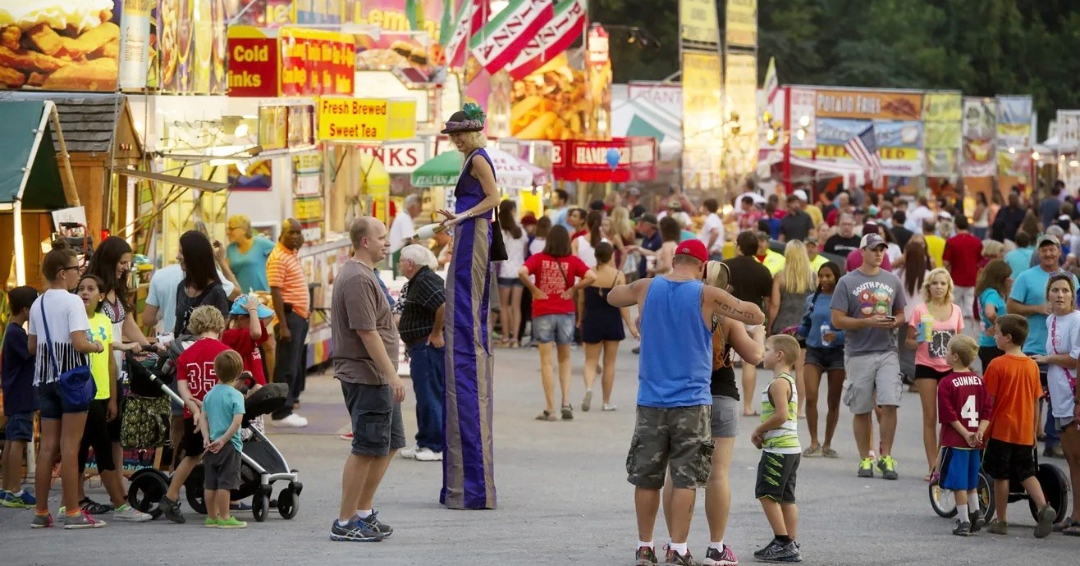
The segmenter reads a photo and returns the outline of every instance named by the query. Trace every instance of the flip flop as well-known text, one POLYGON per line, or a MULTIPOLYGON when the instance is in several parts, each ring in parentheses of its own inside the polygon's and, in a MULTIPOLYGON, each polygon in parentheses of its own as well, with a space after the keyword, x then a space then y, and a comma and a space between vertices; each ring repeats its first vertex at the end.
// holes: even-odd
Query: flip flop
POLYGON ((834 459, 839 458, 838 454, 835 450, 831 448, 823 448, 822 453, 825 458, 832 458, 834 459))
POLYGON ((803 457, 811 458, 814 457, 822 457, 823 453, 819 445, 817 448, 812 446, 807 448, 803 452, 803 457))
POLYGON ((1065 534, 1068 529, 1076 529, 1076 531, 1068 534, 1071 536, 1080 536, 1080 523, 1075 521, 1070 517, 1068 517, 1061 522, 1054 525, 1052 531, 1065 534))
POLYGON ((546 410, 544 410, 541 414, 536 417, 535 420, 542 421, 556 421, 557 417, 552 413, 551 413, 546 410))

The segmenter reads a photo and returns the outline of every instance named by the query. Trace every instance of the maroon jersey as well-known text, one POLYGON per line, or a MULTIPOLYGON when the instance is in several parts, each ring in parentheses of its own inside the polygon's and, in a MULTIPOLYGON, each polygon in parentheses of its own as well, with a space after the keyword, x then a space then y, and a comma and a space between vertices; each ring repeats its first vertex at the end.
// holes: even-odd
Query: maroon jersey
POLYGON ((941 445, 946 447, 969 448, 968 444, 950 423, 958 420, 963 427, 973 433, 978 431, 980 420, 990 420, 991 403, 989 395, 980 376, 969 372, 954 372, 939 381, 937 397, 939 421, 941 425, 941 445))

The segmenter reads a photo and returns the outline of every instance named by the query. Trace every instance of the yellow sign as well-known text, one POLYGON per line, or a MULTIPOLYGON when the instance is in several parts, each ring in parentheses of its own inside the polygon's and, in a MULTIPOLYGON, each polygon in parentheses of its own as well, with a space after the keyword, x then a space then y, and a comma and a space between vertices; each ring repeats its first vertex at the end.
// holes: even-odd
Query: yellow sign
POLYGON ((687 189, 709 190, 721 188, 721 171, 722 107, 721 92, 722 88, 720 56, 718 52, 684 50, 683 55, 683 156, 683 186, 687 189))
POLYGON ((315 198, 300 198, 294 199, 294 217, 299 220, 303 221, 308 220, 317 220, 323 218, 323 200, 320 196, 315 198))
POLYGON ((318 139, 322 141, 367 142, 412 138, 415 134, 415 101, 334 97, 322 97, 318 103, 318 139))
POLYGON ((713 44, 719 44, 719 30, 715 0, 679 0, 679 10, 680 24, 682 32, 681 36, 683 41, 713 44))
POLYGON ((926 122, 955 122, 959 123, 962 119, 962 95, 959 93, 927 93, 923 98, 923 117, 926 122))
MULTIPOLYGON (((920 150, 916 148, 878 147, 879 158, 883 161, 917 161, 921 159, 920 150)), ((823 159, 851 159, 844 146, 836 145, 817 145, 816 157, 823 159)))
POLYGON ((725 92, 727 99, 727 117, 731 124, 725 133, 726 157, 724 164, 727 175, 739 178, 753 174, 756 169, 758 153, 758 139, 757 130, 759 113, 757 109, 757 59, 754 53, 736 53, 728 50, 726 59, 725 92))
POLYGON ((734 46, 754 48, 757 46, 758 37, 757 0, 727 0, 726 7, 726 20, 725 33, 727 46, 734 46))

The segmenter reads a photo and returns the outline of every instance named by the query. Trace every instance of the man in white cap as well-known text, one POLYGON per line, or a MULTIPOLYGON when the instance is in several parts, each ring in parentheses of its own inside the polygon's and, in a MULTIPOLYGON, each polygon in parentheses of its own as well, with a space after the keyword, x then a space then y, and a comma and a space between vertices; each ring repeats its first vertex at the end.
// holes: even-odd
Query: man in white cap
POLYGON ((821 209, 817 205, 810 203, 809 194, 806 190, 799 188, 792 193, 793 197, 797 198, 803 202, 803 209, 810 217, 813 222, 814 227, 820 226, 824 221, 824 215, 821 209))

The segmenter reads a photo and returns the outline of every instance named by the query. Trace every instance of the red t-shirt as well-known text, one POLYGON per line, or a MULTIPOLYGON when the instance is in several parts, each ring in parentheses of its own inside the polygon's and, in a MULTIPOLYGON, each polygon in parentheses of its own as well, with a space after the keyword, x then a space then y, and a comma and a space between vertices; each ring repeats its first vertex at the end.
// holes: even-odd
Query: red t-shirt
POLYGON ((552 314, 573 314, 575 310, 574 300, 570 299, 562 299, 560 295, 574 285, 577 279, 584 277, 589 268, 576 256, 566 256, 557 258, 545 253, 539 253, 530 257, 524 264, 530 274, 534 276, 536 287, 547 295, 547 299, 541 300, 534 299, 532 305, 532 316, 540 316, 552 314))
POLYGON ((958 420, 966 430, 974 433, 978 431, 980 420, 990 420, 991 403, 989 394, 981 377, 971 372, 953 372, 939 382, 937 396, 939 421, 941 425, 941 445, 946 447, 971 448, 950 423, 958 420))
POLYGON ((956 287, 975 287, 979 261, 982 254, 982 241, 970 233, 962 232, 948 239, 944 250, 943 261, 950 263, 950 272, 956 287))
MULTIPOLYGON (((197 400, 202 401, 205 395, 218 383, 214 366, 214 361, 217 355, 230 349, 224 343, 212 338, 201 338, 179 355, 177 369, 177 377, 179 381, 187 381, 188 387, 191 394, 197 400)), ((184 417, 189 419, 193 416, 185 405, 184 412, 184 417)))
POLYGON ((225 330, 222 336, 222 341, 225 345, 239 353, 244 361, 244 370, 250 372, 258 385, 266 385, 266 381, 261 354, 259 346, 267 342, 268 337, 265 325, 260 321, 262 333, 258 340, 252 340, 249 329, 233 328, 225 330))

